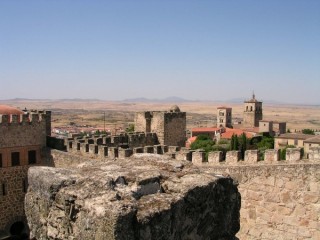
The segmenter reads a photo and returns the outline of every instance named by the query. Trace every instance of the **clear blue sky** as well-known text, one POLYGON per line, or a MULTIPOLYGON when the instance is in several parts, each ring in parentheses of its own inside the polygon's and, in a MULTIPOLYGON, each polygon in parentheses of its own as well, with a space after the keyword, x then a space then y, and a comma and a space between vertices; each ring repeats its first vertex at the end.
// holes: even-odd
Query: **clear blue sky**
POLYGON ((264 1, 220 0, 134 0, 94 1, 48 0, 36 1, 0 0, 0 99, 21 98, 93 98, 112 100, 118 100, 137 97, 160 98, 175 96, 191 99, 220 100, 236 98, 249 98, 253 89, 260 100, 271 99, 284 102, 320 104, 320 0, 268 0, 264 1))

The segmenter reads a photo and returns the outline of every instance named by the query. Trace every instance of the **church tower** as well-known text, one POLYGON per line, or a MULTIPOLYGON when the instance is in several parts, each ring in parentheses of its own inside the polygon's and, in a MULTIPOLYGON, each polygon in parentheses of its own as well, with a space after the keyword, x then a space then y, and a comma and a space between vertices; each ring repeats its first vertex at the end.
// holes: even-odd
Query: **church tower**
POLYGON ((249 100, 244 102, 243 124, 243 127, 248 128, 259 127, 259 121, 262 120, 263 115, 262 106, 262 102, 257 100, 255 97, 255 95, 253 92, 252 99, 249 100))
POLYGON ((217 110, 217 128, 224 127, 232 128, 232 108, 226 107, 218 107, 217 110))

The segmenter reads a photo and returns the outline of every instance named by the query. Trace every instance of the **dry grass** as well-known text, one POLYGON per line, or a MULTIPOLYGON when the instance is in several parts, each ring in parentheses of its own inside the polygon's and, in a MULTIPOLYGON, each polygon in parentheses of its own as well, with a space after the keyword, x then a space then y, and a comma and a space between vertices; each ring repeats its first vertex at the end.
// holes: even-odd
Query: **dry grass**
MULTIPOLYGON (((40 101, 24 100, 3 102, 0 104, 7 104, 21 108, 36 109, 44 109, 52 111, 53 127, 69 125, 70 122, 75 122, 78 124, 85 124, 97 127, 103 127, 104 123, 104 112, 106 115, 106 127, 126 126, 128 122, 133 122, 134 118, 134 112, 152 110, 160 111, 169 109, 173 103, 132 103, 104 101, 62 101, 44 100, 40 101)), ((263 104, 264 119, 278 121, 287 121, 287 128, 294 130, 299 130, 307 128, 320 130, 320 106, 284 105, 269 105, 263 104)), ((216 109, 220 106, 227 106, 233 108, 233 118, 242 118, 243 104, 238 104, 199 102, 178 103, 181 110, 187 112, 187 116, 188 128, 196 126, 214 126, 216 119, 216 109)))

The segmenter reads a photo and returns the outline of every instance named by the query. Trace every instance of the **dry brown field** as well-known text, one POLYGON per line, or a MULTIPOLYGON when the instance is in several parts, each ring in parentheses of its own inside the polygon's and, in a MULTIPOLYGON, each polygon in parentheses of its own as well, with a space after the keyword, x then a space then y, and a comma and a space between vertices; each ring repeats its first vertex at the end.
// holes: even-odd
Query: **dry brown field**
MULTIPOLYGON (((167 110, 175 103, 145 102, 140 103, 120 102, 93 100, 14 100, 0 101, 0 104, 5 104, 24 109, 43 109, 52 111, 52 127, 67 126, 72 122, 81 125, 88 125, 103 128, 105 123, 106 128, 125 127, 134 121, 134 113, 138 111, 145 111, 149 110, 158 111, 167 110)), ((293 131, 308 128, 316 130, 320 130, 320 106, 289 105, 275 104, 271 105, 263 104, 263 119, 277 121, 283 121, 287 122, 287 128, 293 131)), ((242 119, 243 108, 243 104, 239 103, 225 103, 203 102, 184 102, 178 104, 181 110, 187 112, 187 128, 191 128, 197 126, 210 127, 215 126, 216 120, 216 111, 217 107, 222 106, 232 107, 233 111, 233 119, 242 119)))

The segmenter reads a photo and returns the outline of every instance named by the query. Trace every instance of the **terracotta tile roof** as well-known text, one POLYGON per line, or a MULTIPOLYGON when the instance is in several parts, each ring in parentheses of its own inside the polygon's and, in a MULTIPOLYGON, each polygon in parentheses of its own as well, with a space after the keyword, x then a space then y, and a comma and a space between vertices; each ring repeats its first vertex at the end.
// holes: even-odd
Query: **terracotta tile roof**
POLYGON ((0 114, 3 115, 18 115, 23 114, 23 111, 20 110, 10 106, 4 105, 0 105, 0 114))
POLYGON ((195 137, 191 137, 187 139, 185 146, 189 148, 192 143, 196 140, 197 136, 193 136, 195 137))
POLYGON ((206 127, 202 127, 200 128, 194 128, 190 130, 193 132, 214 132, 220 130, 220 128, 212 128, 206 127))
POLYGON ((231 107, 221 106, 219 107, 216 108, 218 109, 233 109, 231 107))
POLYGON ((226 139, 231 139, 232 135, 234 134, 238 136, 239 136, 244 133, 246 134, 247 138, 252 138, 253 136, 253 134, 242 130, 240 129, 236 129, 226 128, 226 131, 221 134, 221 138, 226 139))

